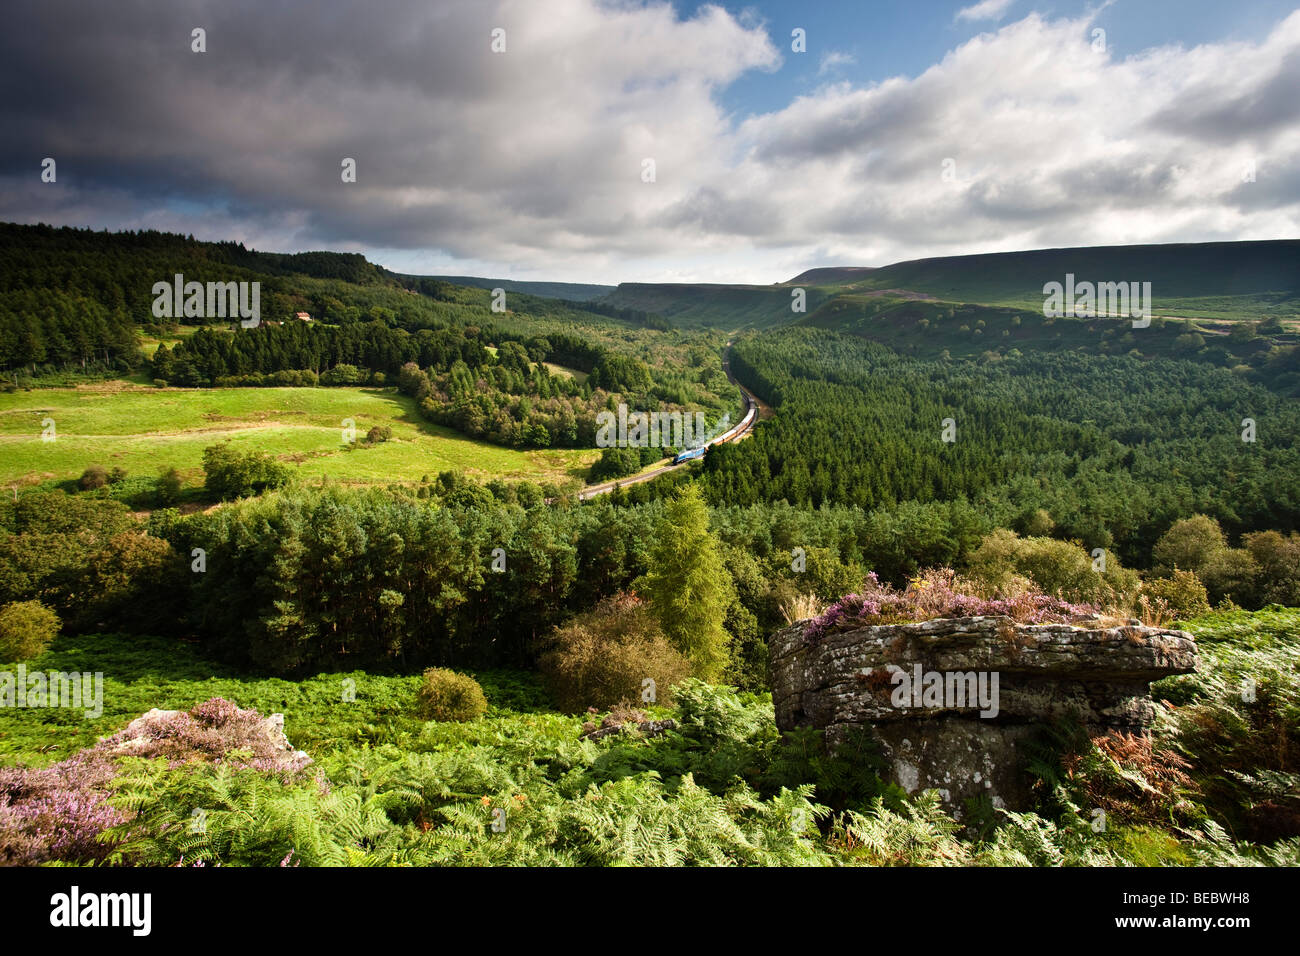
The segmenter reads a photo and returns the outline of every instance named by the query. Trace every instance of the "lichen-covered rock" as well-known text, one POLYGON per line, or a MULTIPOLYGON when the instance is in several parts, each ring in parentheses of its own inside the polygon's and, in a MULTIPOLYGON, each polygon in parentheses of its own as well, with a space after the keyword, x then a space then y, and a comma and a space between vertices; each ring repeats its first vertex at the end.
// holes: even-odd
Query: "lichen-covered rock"
POLYGON ((1030 800, 1020 752, 1037 724, 1069 716, 1095 734, 1113 729, 1144 734, 1156 715, 1148 684, 1162 677, 1195 671, 1197 651, 1191 634, 1130 623, 1112 627, 1065 624, 1020 624, 1007 617, 965 617, 908 624, 865 626, 808 639, 806 620, 777 631, 769 640, 772 693, 778 728, 814 727, 823 730, 832 749, 857 730, 867 731, 885 756, 892 778, 910 792, 936 788, 947 806, 960 816, 966 799, 986 794, 997 807, 1024 808, 1030 800))
POLYGON ((285 733, 283 714, 275 714, 265 717, 253 709, 244 710, 221 698, 214 698, 187 711, 153 709, 132 721, 123 729, 95 746, 113 756, 163 757, 179 762, 196 759, 220 760, 238 767, 247 766, 271 772, 298 773, 313 762, 308 755, 292 746, 285 733))

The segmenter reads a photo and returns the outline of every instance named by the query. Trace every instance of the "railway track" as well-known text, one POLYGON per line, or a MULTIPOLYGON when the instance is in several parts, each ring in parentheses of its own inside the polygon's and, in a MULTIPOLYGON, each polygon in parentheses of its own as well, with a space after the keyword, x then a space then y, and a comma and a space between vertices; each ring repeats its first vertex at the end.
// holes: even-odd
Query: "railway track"
MULTIPOLYGON (((707 447, 727 442, 737 441, 750 433, 757 422, 759 405, 756 397, 733 377, 730 369, 729 358, 723 358, 723 369, 728 379, 740 389, 745 405, 745 411, 740 425, 709 442, 707 447)), ((587 500, 611 492, 617 487, 624 487, 649 481, 664 474, 689 465, 689 460, 664 465, 645 473, 586 487, 579 492, 579 500, 587 500)))

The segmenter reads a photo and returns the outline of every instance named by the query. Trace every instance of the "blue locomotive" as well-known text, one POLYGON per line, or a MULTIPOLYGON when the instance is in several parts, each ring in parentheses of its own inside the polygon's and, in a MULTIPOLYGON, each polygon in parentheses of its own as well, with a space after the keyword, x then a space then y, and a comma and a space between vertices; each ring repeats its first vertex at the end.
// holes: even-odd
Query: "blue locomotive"
POLYGON ((683 462, 703 457, 707 449, 707 446, 702 446, 697 448, 679 453, 673 460, 672 464, 676 465, 683 462))

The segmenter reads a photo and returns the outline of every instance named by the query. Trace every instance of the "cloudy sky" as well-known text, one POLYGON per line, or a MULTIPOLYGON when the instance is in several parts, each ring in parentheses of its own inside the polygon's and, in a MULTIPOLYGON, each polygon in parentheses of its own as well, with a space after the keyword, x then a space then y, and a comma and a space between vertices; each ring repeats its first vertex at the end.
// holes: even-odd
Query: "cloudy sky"
POLYGON ((1300 237, 1300 9, 1274 0, 1032 0, 662 3, 631 0, 316 0, 295 4, 258 0, 15 0, 0 15, 0 220, 111 228, 158 228, 287 252, 320 248, 359 251, 396 271, 596 282, 649 281, 776 282, 816 265, 875 265, 922 256, 1094 244, 1300 237), (342 159, 356 160, 356 183, 342 182, 342 159), (41 182, 44 158, 56 160, 57 181, 41 182), (193 29, 205 30, 206 52, 194 52, 193 29), (492 50, 497 29, 504 30, 504 52, 492 50))

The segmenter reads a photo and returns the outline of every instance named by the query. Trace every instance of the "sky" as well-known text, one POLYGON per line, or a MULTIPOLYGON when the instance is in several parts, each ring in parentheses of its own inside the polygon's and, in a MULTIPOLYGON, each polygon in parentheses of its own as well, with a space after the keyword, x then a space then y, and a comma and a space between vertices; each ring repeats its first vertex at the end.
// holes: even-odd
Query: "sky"
POLYGON ((0 220, 113 229, 161 229, 273 251, 352 250, 398 272, 581 282, 779 282, 819 265, 878 265, 921 257, 1065 246, 1300 237, 1300 12, 1292 2, 1225 0, 859 0, 659 3, 630 0, 319 0, 293 4, 259 0, 10 0, 0 19, 0 220), (355 181, 344 182, 344 159, 355 160, 355 181))

